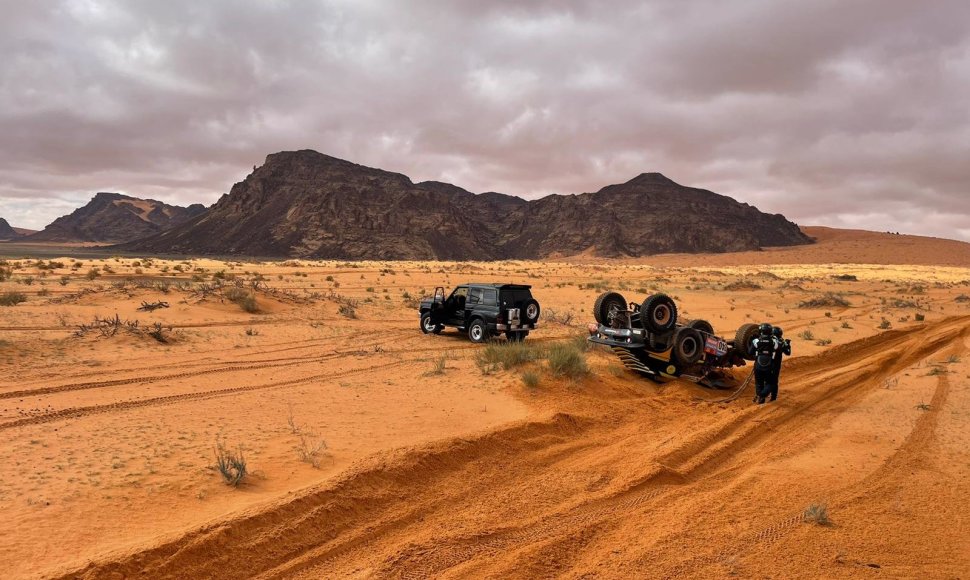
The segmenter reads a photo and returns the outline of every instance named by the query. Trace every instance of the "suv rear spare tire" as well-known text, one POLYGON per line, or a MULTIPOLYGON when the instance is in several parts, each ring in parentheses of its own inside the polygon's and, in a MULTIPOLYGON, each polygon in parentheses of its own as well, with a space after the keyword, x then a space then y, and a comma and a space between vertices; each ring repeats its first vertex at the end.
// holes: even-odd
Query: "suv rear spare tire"
POLYGON ((533 324, 537 322, 540 314, 540 307, 538 302, 534 299, 531 299, 525 303, 521 313, 529 324, 533 324))
POLYGON ((664 294, 654 294, 645 299, 641 307, 640 312, 641 320, 645 329, 651 332, 658 333, 666 332, 675 328, 677 317, 677 310, 676 305, 670 297, 664 294))
POLYGON ((628 305, 624 297, 618 293, 609 291, 602 294, 597 298, 594 304, 593 311, 594 316, 597 322, 604 325, 610 325, 616 311, 626 310, 628 305))

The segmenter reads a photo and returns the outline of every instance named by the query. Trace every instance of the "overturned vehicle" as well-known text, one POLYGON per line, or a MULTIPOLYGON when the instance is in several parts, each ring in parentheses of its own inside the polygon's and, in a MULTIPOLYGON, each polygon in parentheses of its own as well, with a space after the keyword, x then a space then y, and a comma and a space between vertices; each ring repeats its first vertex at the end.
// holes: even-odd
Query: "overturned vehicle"
POLYGON ((590 342, 610 347, 627 369, 657 381, 667 378, 680 377, 714 387, 725 387, 730 385, 721 370, 744 365, 755 356, 751 343, 758 333, 758 324, 745 324, 738 328, 733 338, 726 339, 716 335, 712 325, 706 320, 679 321, 677 307, 673 299, 664 294, 652 294, 641 303, 629 302, 618 292, 608 291, 598 297, 593 308, 596 324, 589 324, 590 342))

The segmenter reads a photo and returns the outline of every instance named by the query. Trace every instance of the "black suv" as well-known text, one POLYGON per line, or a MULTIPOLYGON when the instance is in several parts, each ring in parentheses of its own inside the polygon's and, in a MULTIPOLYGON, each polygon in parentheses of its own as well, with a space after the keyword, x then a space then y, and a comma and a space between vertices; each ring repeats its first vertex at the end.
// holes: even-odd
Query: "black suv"
POLYGON ((540 312, 539 303, 532 297, 530 285, 502 284, 483 284, 471 283, 458 286, 446 299, 444 287, 436 287, 433 298, 425 298, 420 305, 420 325, 423 333, 439 333, 448 325, 467 332, 471 342, 482 343, 492 336, 504 332, 510 341, 522 341, 536 325, 540 312))

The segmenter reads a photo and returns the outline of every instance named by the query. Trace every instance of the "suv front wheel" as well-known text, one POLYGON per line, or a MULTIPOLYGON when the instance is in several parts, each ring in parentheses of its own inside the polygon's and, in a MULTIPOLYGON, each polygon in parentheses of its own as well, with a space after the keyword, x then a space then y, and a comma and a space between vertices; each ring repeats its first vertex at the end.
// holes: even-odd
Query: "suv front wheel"
POLYGON ((475 319, 470 325, 468 329, 468 335, 470 340, 474 343, 482 343, 489 339, 489 331, 484 321, 480 319, 475 319))
POLYGON ((426 334, 432 333, 434 334, 438 334, 444 329, 443 325, 435 324, 432 318, 430 313, 424 313, 421 318, 421 323, 420 323, 422 332, 426 334))

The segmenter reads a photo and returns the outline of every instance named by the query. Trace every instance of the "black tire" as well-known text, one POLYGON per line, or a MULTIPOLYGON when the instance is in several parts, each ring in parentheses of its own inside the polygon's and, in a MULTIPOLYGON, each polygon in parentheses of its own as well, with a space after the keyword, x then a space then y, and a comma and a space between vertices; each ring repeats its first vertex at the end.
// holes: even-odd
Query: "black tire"
POLYGON ((596 299, 593 309, 594 317, 599 324, 610 325, 612 317, 611 313, 616 310, 623 310, 627 309, 628 304, 623 296, 618 293, 609 291, 602 294, 596 299))
POLYGON ((468 335, 470 340, 474 343, 481 343, 485 342, 491 337, 486 324, 482 319, 474 319, 468 327, 468 335))
POLYGON ((678 364, 683 366, 695 364, 702 359, 704 355, 704 339, 700 331, 694 328, 686 327, 681 327, 674 334, 672 348, 673 346, 673 357, 678 364))
POLYGON ((659 353, 667 351, 670 347, 672 337, 672 333, 663 333, 661 334, 649 333, 646 338, 646 342, 648 350, 659 353))
POLYGON ((656 294, 650 296, 644 300, 640 310, 641 320, 645 329, 651 332, 661 333, 675 329, 677 319, 677 310, 675 302, 668 296, 664 294, 656 294))
POLYGON ((443 325, 433 323, 431 317, 431 313, 424 313, 421 317, 421 321, 420 323, 421 329, 424 334, 430 334, 428 333, 439 334, 443 329, 443 325))
POLYGON ((710 322, 700 319, 698 320, 693 320, 686 325, 690 328, 697 329, 703 333, 714 334, 714 329, 710 322))
POLYGON ((539 318, 541 310, 538 301, 531 299, 522 306, 521 314, 529 324, 535 324, 539 318))
POLYGON ((529 334, 529 331, 523 331, 521 332, 510 332, 506 333, 507 339, 511 342, 520 342, 524 341, 529 334))
POLYGON ((753 323, 747 323, 739 327, 736 333, 734 342, 735 348, 745 360, 753 361, 755 357, 752 347, 752 342, 758 334, 758 325, 753 323))

